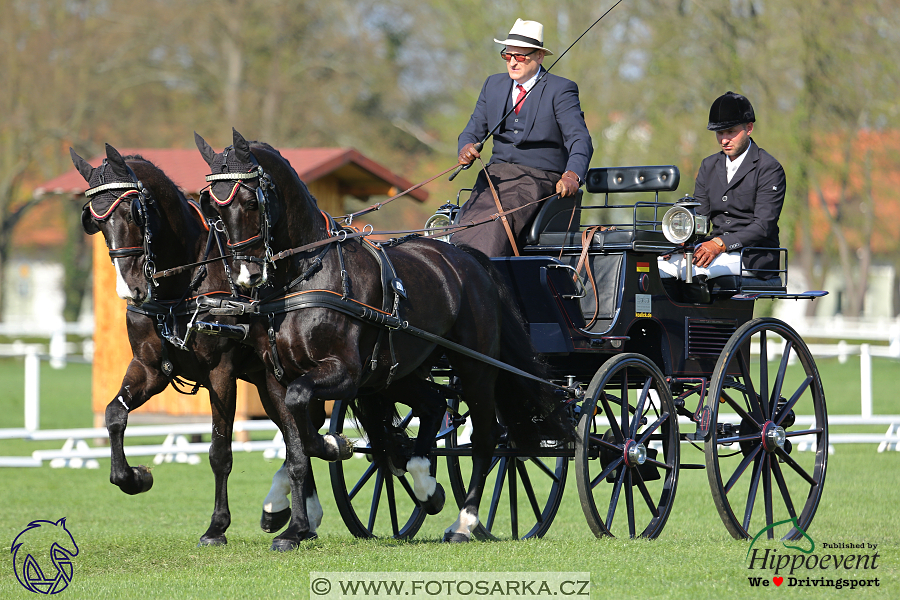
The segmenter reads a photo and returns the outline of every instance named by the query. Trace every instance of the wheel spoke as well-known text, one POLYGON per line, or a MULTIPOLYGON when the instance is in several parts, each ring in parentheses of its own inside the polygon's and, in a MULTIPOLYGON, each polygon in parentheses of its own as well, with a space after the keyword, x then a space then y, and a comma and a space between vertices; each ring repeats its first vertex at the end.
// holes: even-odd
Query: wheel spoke
POLYGON ((760 440, 760 433, 755 433, 755 434, 722 438, 717 439, 718 444, 731 444, 739 442, 758 441, 760 440))
POLYGON ((367 469, 352 490, 348 494, 349 499, 352 501, 362 488, 371 478, 373 474, 377 471, 377 465, 373 462, 367 469))
POLYGON ((592 434, 590 437, 591 442, 617 452, 622 452, 622 447, 604 440, 602 437, 596 434, 592 434))
POLYGON ((623 466, 616 480, 609 506, 606 523, 607 530, 611 531, 612 523, 625 475, 628 468, 623 466))
POLYGON ((745 393, 750 406, 750 412, 755 418, 754 420, 761 423, 765 421, 764 414, 761 409, 759 400, 759 396, 755 393, 749 366, 743 352, 738 351, 737 357, 745 389, 745 393))
POLYGON ((614 417, 607 399, 606 391, 600 391, 600 399, 604 408, 604 413, 617 441, 624 441, 624 437, 618 423, 614 417))
POLYGON ((649 463, 661 468, 668 470, 674 469, 674 465, 667 464, 659 461, 655 459, 648 458, 645 460, 645 464, 649 463))
POLYGON ((814 429, 803 430, 789 431, 785 432, 785 437, 795 437, 799 436, 815 434, 819 434, 823 432, 823 428, 816 428, 814 429))
POLYGON ((749 527, 756 497, 762 464, 765 457, 758 457, 755 462, 750 483, 746 504, 743 525, 743 527, 746 531, 749 527))
POLYGON ((626 432, 630 430, 629 425, 629 404, 628 381, 628 368, 624 367, 621 372, 620 392, 621 404, 621 428, 622 432, 626 432))
MULTIPOLYGON (((518 517, 516 472, 516 468, 507 468, 508 480, 508 494, 510 507, 511 533, 513 539, 519 539, 518 532, 518 517)), ((520 462, 514 457, 510 459, 516 463, 520 462)))
POLYGON ((647 377, 643 387, 637 404, 635 408, 635 415, 631 425, 630 436, 631 440, 635 438, 641 421, 645 403, 648 396, 650 387, 653 381, 652 377, 647 377))
POLYGON ((375 487, 373 491, 372 501, 370 509, 369 519, 367 528, 369 532, 374 532, 375 522, 380 502, 380 498, 384 480, 384 477, 381 470, 379 469, 376 476, 375 487))
POLYGON ((503 456, 500 460, 500 465, 495 482, 488 517, 485 526, 488 531, 492 530, 494 520, 496 516, 506 476, 506 471, 508 467, 508 458, 503 456))
POLYGON ((537 523, 543 523, 543 516, 539 505, 525 464, 517 460, 516 467, 519 472, 519 476, 535 517, 537 523))
POLYGON ((635 538, 636 533, 634 509, 634 503, 632 483, 632 473, 633 469, 628 468, 626 471, 625 485, 626 501, 626 506, 628 521, 629 536, 631 539, 635 538))
MULTIPOLYGON (((554 471, 551 470, 540 458, 534 457, 529 457, 528 459, 531 463, 535 464, 538 468, 550 478, 552 479, 554 483, 558 483, 559 479, 554 471)), ((521 473, 524 479, 527 473, 524 469, 524 465, 520 465, 521 467, 520 473, 521 473)))
POLYGON ((749 465, 760 451, 763 447, 761 445, 757 445, 742 461, 733 474, 725 486, 725 494, 729 493, 731 489, 744 472, 749 465))
POLYGON ((414 503, 419 504, 415 494, 414 490, 406 478, 405 474, 398 477, 398 481, 409 497, 414 503))
POLYGON ((759 421, 748 413, 742 406, 733 399, 723 390, 720 395, 720 397, 724 398, 727 404, 729 404, 742 419, 742 420, 752 422, 761 430, 761 426, 759 421))
POLYGON ((766 330, 760 331, 760 386, 758 391, 761 408, 764 419, 768 420, 770 418, 768 396, 768 356, 767 347, 768 343, 766 330))
POLYGON ((796 403, 805 392, 813 380, 813 376, 811 375, 806 377, 799 387, 779 413, 774 420, 776 424, 780 425, 780 424, 796 403))
POLYGON ((592 480, 590 485, 591 489, 595 488, 601 482, 613 471, 624 462, 624 457, 618 457, 605 468, 596 478, 592 480))
MULTIPOLYGON (((818 485, 818 482, 810 475, 792 458, 783 449, 779 448, 776 452, 793 470, 813 486, 818 485)), ((827 449, 825 449, 826 453, 827 449)))
POLYGON ((661 414, 660 418, 651 425, 642 433, 642 437, 638 440, 637 439, 638 443, 645 443, 652 433, 656 431, 669 417, 669 413, 668 412, 661 414))
MULTIPOLYGON (((771 526, 774 522, 772 500, 772 490, 770 465, 773 456, 768 453, 763 458, 763 469, 762 474, 763 486, 764 502, 766 517, 766 525, 771 526)), ((769 539, 774 539, 774 532, 771 527, 768 532, 769 539)))
POLYGON ((633 475, 636 479, 638 487, 650 511, 654 518, 659 518, 659 512, 657 507, 647 488, 639 469, 635 469, 633 475))
POLYGON ((793 503, 780 466, 777 460, 773 460, 771 463, 773 473, 786 507, 788 513, 791 518, 796 518, 797 516, 793 503))
POLYGON ((793 345, 792 340, 787 340, 782 352, 782 356, 775 382, 772 389, 770 399, 773 415, 776 411, 778 400, 780 398, 784 379, 790 358, 793 345))
POLYGON ((393 477, 389 476, 386 480, 386 484, 387 500, 393 535, 395 537, 399 535, 399 527, 396 502, 394 491, 393 477))

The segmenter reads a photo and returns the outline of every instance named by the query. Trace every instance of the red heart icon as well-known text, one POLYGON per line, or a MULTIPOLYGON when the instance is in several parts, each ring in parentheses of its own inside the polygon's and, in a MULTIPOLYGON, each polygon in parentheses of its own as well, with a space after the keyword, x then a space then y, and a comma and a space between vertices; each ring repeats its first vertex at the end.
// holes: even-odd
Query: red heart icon
POLYGON ((780 586, 783 582, 783 577, 773 577, 773 582, 774 582, 776 586, 780 586))

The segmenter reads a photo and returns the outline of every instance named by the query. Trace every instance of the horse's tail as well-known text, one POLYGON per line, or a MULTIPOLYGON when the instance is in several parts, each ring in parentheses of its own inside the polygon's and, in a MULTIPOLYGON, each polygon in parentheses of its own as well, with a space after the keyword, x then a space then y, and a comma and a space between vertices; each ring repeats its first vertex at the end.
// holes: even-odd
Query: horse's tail
MULTIPOLYGON (((556 395, 553 388, 501 369, 495 387, 495 397, 498 412, 516 446, 522 449, 538 450, 542 440, 570 441, 575 439, 575 428, 564 399, 556 395)), ((535 350, 516 301, 502 275, 482 252, 464 246, 459 247, 478 260, 489 274, 499 293, 501 310, 500 353, 498 360, 541 378, 547 380, 550 374, 549 366, 539 356, 535 350)))

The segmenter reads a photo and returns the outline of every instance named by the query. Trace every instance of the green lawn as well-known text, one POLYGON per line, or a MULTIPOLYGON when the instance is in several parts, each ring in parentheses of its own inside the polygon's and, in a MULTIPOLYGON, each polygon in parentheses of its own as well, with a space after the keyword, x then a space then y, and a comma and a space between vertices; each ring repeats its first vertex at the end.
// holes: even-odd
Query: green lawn
MULTIPOLYGON (((59 597, 82 598, 219 598, 308 597, 309 572, 426 571, 559 571, 591 573, 593 598, 751 598, 773 593, 785 598, 854 597, 900 598, 900 510, 900 452, 877 453, 874 446, 838 445, 829 460, 824 496, 808 534, 818 543, 877 543, 880 568, 867 574, 879 576, 881 587, 863 589, 751 588, 747 577, 770 573, 747 570, 747 543, 730 539, 715 510, 704 471, 682 470, 673 512, 658 541, 594 539, 580 509, 574 475, 575 463, 570 463, 569 479, 560 510, 548 535, 543 540, 482 542, 457 547, 438 543, 443 530, 456 518, 451 502, 439 516, 429 517, 413 542, 358 540, 349 535, 334 504, 326 465, 316 462, 316 475, 325 513, 319 539, 290 554, 271 553, 271 537, 257 528, 261 504, 278 463, 264 460, 260 453, 236 455, 229 491, 233 519, 227 548, 197 548, 196 542, 207 526, 212 507, 213 483, 207 460, 196 466, 171 463, 154 467, 154 489, 139 496, 126 496, 108 482, 109 461, 101 461, 100 470, 0 468, 0 543, 9 544, 31 520, 64 518, 80 549, 72 583, 59 597)), ((56 372, 42 365, 42 428, 90 426, 89 367, 76 364, 56 372)), ((842 365, 835 361, 819 361, 831 415, 859 413, 858 358, 842 365)), ((21 427, 22 361, 0 360, 0 427, 21 427)), ((875 413, 900 414, 900 401, 891 392, 900 375, 897 362, 874 359, 875 413)), ((16 580, 9 558, 0 569, 0 598, 32 598, 16 580)), ((0 440, 0 455, 28 455, 33 449, 61 444, 0 440)), ((683 462, 703 462, 702 453, 684 445, 683 462)), ((781 543, 759 541, 755 547, 788 553, 781 543)), ((812 574, 863 578, 864 571, 837 574, 834 570, 812 574)), ((364 469, 364 460, 354 459, 348 468, 364 469)), ((448 491, 445 468, 441 464, 440 474, 448 491)), ((849 552, 840 550, 816 550, 819 554, 849 552)))

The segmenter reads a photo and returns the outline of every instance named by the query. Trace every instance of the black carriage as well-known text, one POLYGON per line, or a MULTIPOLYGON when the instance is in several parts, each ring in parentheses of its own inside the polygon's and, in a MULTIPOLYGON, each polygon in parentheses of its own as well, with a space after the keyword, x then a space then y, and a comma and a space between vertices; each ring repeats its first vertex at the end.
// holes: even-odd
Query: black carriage
MULTIPOLYGON (((574 466, 581 504, 591 530, 598 536, 656 537, 661 533, 672 508, 680 469, 706 469, 717 511, 730 534, 738 539, 753 537, 769 525, 793 521, 784 539, 797 539, 810 524, 820 500, 826 470, 828 439, 825 398, 815 361, 799 334, 777 318, 753 318, 756 299, 812 299, 826 292, 788 293, 787 251, 780 248, 781 266, 776 271, 685 282, 660 279, 657 257, 691 247, 668 239, 664 230, 680 212, 678 226, 694 227, 690 199, 660 201, 659 193, 676 191, 681 176, 675 166, 590 169, 585 188, 603 202, 587 205, 580 194, 546 201, 535 218, 520 257, 492 259, 514 292, 536 348, 550 366, 553 382, 570 389, 570 408, 579 436, 573 445, 546 440, 541 456, 527 456, 501 439, 489 478, 490 506, 475 533, 481 537, 537 538, 547 533, 561 501, 570 463, 574 466)), ((350 476, 345 463, 331 463, 332 486, 342 517, 354 535, 412 537, 425 519, 425 510, 415 501, 407 475, 390 473, 371 462, 360 476, 350 476)), ((451 368, 437 364, 431 375, 448 400, 447 414, 433 450, 432 475, 438 470, 438 458, 444 456, 454 497, 459 505, 465 496, 466 412, 460 405, 451 368)), ((331 433, 342 433, 352 422, 347 405, 338 402, 331 420, 331 433)), ((370 454, 363 433, 356 432, 356 454, 370 454)), ((398 430, 415 425, 411 412, 398 425, 398 430)), ((449 220, 453 207, 445 205, 441 212, 449 220)))

